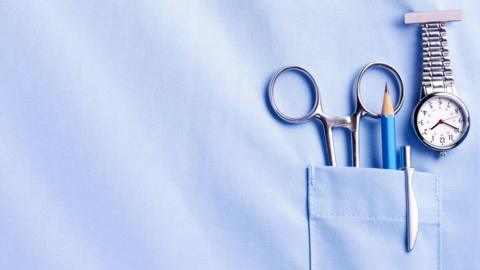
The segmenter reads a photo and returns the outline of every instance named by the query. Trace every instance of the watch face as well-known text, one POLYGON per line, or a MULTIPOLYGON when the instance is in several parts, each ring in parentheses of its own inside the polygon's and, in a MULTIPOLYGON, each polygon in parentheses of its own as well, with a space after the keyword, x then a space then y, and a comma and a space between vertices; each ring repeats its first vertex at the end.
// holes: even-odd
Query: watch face
POLYGON ((445 93, 435 93, 423 99, 416 109, 415 114, 415 127, 418 134, 425 144, 433 148, 441 150, 449 149, 454 147, 462 141, 468 131, 469 125, 469 114, 464 104, 455 96, 445 93))

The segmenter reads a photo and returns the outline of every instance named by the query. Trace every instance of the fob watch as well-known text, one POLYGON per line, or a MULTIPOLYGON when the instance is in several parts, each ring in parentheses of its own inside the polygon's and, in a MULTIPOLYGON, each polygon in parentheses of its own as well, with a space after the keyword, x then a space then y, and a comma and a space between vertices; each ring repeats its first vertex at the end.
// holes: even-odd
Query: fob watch
MULTIPOLYGON (((439 151, 441 156, 445 155, 446 151, 457 146, 464 140, 468 133, 470 125, 470 119, 469 112, 466 106, 458 96, 455 86, 450 65, 449 52, 447 46, 445 23, 446 19, 455 20, 455 18, 445 18, 445 12, 437 12, 435 13, 422 13, 429 15, 434 18, 445 19, 445 20, 430 22, 420 22, 421 26, 423 53, 422 93, 420 102, 416 105, 413 116, 413 123, 414 129, 419 139, 428 147, 434 150, 439 151)), ((457 19, 461 19, 461 12, 457 19)), ((407 22, 407 15, 405 19, 407 22)))

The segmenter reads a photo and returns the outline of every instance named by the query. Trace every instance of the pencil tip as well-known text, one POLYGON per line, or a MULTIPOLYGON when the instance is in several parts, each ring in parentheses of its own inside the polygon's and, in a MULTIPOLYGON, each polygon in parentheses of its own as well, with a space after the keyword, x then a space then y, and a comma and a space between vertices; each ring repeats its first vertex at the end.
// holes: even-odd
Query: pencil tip
POLYGON ((385 86, 385 90, 383 99, 382 110, 382 114, 385 115, 393 115, 394 113, 392 102, 388 88, 388 84, 386 82, 385 86))

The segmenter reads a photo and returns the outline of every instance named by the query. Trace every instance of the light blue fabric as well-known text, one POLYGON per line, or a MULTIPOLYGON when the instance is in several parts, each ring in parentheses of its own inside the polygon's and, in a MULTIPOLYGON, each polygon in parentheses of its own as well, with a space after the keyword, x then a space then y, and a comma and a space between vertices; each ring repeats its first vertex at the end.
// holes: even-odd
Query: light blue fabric
POLYGON ((410 253, 406 252, 405 194, 399 191, 404 190, 405 182, 405 176, 402 171, 364 168, 340 168, 324 167, 310 170, 308 191, 311 269, 441 269, 441 242, 440 203, 441 199, 440 180, 435 175, 422 173, 414 173, 414 189, 419 208, 419 232, 414 250, 410 253))
MULTIPOLYGON (((479 93, 476 80, 480 71, 479 2, 473 1, 152 1, 24 1, 2 0, 0 7, 0 269, 309 269, 311 259, 318 259, 317 269, 330 269, 344 259, 346 267, 357 269, 383 262, 382 252, 398 252, 392 264, 405 257, 401 222, 365 222, 359 219, 327 219, 333 223, 317 230, 317 237, 330 240, 309 246, 308 183, 306 169, 310 164, 319 167, 325 164, 325 147, 315 124, 288 125, 273 116, 266 100, 266 87, 273 72, 287 64, 303 64, 315 75, 322 93, 324 111, 332 115, 346 115, 352 112, 352 84, 361 67, 371 61, 382 60, 396 67, 405 81, 406 93, 405 105, 397 117, 397 144, 412 144, 414 166, 419 171, 434 174, 414 180, 417 186, 438 176, 441 193, 440 231, 441 239, 439 254, 442 269, 477 269, 480 264, 479 133, 479 93), (403 13, 410 11, 463 8, 464 21, 448 24, 448 37, 455 81, 460 96, 471 110, 472 126, 468 139, 442 159, 422 145, 415 136, 410 121, 410 115, 419 97, 420 63, 419 27, 403 25, 403 13), (368 245, 368 231, 378 255, 371 257, 372 251, 354 247, 368 245)), ((403 193, 398 172, 381 173, 362 169, 326 169, 319 181, 338 180, 339 184, 319 182, 318 193, 312 194, 324 210, 341 209, 353 215, 369 215, 384 202, 391 216, 401 218, 400 197, 403 193), (353 206, 348 200, 337 201, 335 194, 343 196, 361 186, 361 178, 366 180, 353 206), (382 180, 394 182, 371 186, 374 197, 367 194, 367 183, 377 183, 382 180), (325 184, 332 193, 326 198, 321 197, 325 184), (346 176, 358 178, 352 183, 346 176)), ((361 124, 361 167, 381 167, 380 121, 365 118, 361 124)), ((302 87, 303 81, 287 75, 281 82, 282 105, 289 109, 308 102, 308 92, 288 86, 302 87)), ((420 230, 420 244, 411 256, 424 255, 418 261, 430 265, 437 254, 434 229, 420 230)), ((379 108, 385 80, 373 71, 365 81, 364 94, 372 108, 379 108)), ((349 139, 345 132, 334 131, 338 163, 345 166, 350 155, 349 139)), ((426 209, 424 217, 435 223, 434 212, 426 209)), ((426 188, 423 196, 430 202, 432 188, 426 188)), ((390 265, 384 269, 399 269, 402 265, 390 265)))

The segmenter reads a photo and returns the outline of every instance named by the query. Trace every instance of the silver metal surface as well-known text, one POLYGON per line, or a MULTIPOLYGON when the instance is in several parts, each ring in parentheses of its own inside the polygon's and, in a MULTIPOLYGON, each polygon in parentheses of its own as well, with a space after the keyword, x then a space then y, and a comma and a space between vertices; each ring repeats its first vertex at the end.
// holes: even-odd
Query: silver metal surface
POLYGON ((401 166, 404 168, 408 168, 412 167, 411 153, 411 149, 409 145, 404 145, 406 146, 401 146, 401 166))
POLYGON ((422 89, 422 97, 435 92, 445 92, 457 95, 453 78, 453 73, 450 65, 449 52, 447 44, 447 37, 446 33, 445 22, 452 21, 458 21, 462 19, 462 10, 453 10, 449 11, 419 12, 405 13, 404 18, 406 24, 417 23, 421 26, 423 54, 422 89))
POLYGON ((447 44, 446 30, 444 22, 429 22, 429 23, 421 23, 423 55, 423 61, 422 84, 423 96, 425 96, 435 92, 445 92, 456 95, 457 94, 454 82, 452 70, 450 66, 449 52, 447 44))
POLYGON ((358 76, 356 84, 356 90, 354 94, 356 97, 356 108, 352 115, 348 116, 329 116, 324 113, 321 103, 320 91, 314 78, 307 70, 299 66, 287 66, 282 68, 274 74, 269 84, 268 94, 270 103, 275 113, 283 120, 287 122, 296 124, 305 122, 314 119, 318 120, 323 124, 326 140, 329 164, 336 167, 336 156, 334 146, 332 130, 338 127, 345 128, 349 130, 351 134, 352 156, 352 160, 353 166, 360 167, 359 148, 359 126, 360 118, 366 115, 375 118, 380 118, 380 114, 368 109, 364 104, 361 95, 360 87, 362 78, 367 71, 372 68, 381 68, 393 74, 397 82, 399 94, 397 103, 394 109, 395 115, 401 108, 404 101, 404 91, 403 82, 399 74, 393 67, 381 62, 374 62, 367 65, 363 68, 358 76), (275 101, 274 94, 275 84, 279 76, 284 72, 293 70, 300 73, 306 77, 311 83, 313 87, 315 97, 313 106, 307 114, 301 117, 292 117, 281 112, 275 101))
POLYGON ((447 38, 445 22, 462 20, 462 10, 451 10, 449 11, 421 12, 405 13, 404 18, 406 24, 417 23, 421 25, 423 56, 422 89, 421 101, 417 105, 413 115, 414 127, 418 137, 425 145, 434 150, 439 151, 440 155, 444 156, 447 150, 455 147, 461 143, 468 133, 469 127, 469 112, 465 105, 458 97, 457 91, 455 87, 447 43, 447 38), (441 147, 434 145, 423 139, 415 123, 419 108, 426 101, 436 94, 443 94, 445 98, 452 99, 458 103, 464 112, 466 124, 462 138, 453 145, 446 147, 441 147))
POLYGON ((449 10, 445 11, 423 12, 412 12, 404 14, 404 20, 405 24, 422 23, 426 23, 434 21, 438 22, 457 21, 462 20, 463 15, 461 10, 449 10))
POLYGON ((435 150, 439 152, 441 156, 445 156, 445 151, 453 148, 459 145, 466 137, 469 131, 470 127, 470 115, 468 109, 461 99, 454 95, 450 93, 440 92, 434 92, 424 97, 415 107, 412 119, 413 124, 415 132, 420 141, 425 145, 431 149, 435 150), (442 147, 431 143, 427 140, 423 138, 420 134, 421 133, 416 124, 417 120, 416 121, 417 116, 420 112, 420 109, 424 103, 431 99, 432 98, 439 97, 451 100, 458 105, 464 116, 464 127, 462 137, 458 141, 451 145, 442 147))
POLYGON ((406 145, 401 147, 402 168, 405 172, 405 179, 406 201, 406 207, 407 247, 408 253, 414 249, 418 233, 419 225, 419 213, 417 201, 414 192, 412 183, 413 179, 414 169, 411 165, 411 151, 410 146, 406 145))

